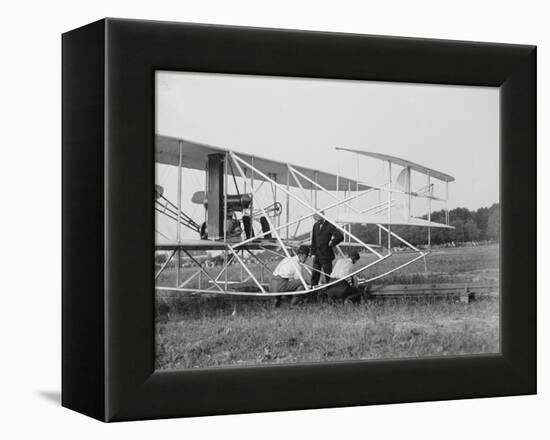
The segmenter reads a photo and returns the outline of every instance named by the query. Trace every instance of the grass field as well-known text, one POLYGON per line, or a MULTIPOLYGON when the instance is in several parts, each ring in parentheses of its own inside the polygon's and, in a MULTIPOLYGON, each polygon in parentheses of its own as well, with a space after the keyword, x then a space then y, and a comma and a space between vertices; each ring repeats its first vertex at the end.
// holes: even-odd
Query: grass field
MULTIPOLYGON (((157 294, 156 365, 158 369, 172 369, 277 363, 307 362, 494 353, 499 352, 499 297, 490 297, 468 304, 447 300, 384 300, 368 301, 358 305, 335 305, 312 303, 290 308, 287 303, 275 310, 271 300, 236 301, 225 297, 184 299, 181 294, 169 295, 157 294)), ((496 245, 445 249, 433 252, 427 259, 427 272, 422 260, 379 282, 401 283, 478 281, 498 279, 499 249, 496 245)), ((394 255, 394 261, 382 264, 395 264, 411 255, 394 255)), ((384 272, 387 268, 377 266, 376 271, 384 272)))

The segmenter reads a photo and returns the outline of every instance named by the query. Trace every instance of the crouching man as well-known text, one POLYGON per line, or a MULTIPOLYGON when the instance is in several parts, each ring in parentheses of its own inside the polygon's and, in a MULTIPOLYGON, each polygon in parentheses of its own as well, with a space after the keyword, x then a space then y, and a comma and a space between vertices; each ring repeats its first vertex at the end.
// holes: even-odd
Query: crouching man
MULTIPOLYGON (((305 246, 300 246, 297 252, 297 255, 293 257, 288 257, 281 260, 275 269, 270 284, 270 292, 290 292, 303 290, 303 285, 300 276, 305 280, 304 272, 302 264, 305 263, 309 255, 309 247, 305 246)), ((276 296, 275 307, 279 306, 282 300, 282 296, 276 296)), ((293 304, 295 298, 293 296, 293 304)))
POLYGON ((336 301, 360 303, 361 298, 361 290, 357 286, 357 281, 355 276, 349 276, 357 269, 355 266, 356 262, 361 258, 357 251, 350 251, 346 257, 337 259, 333 269, 330 275, 332 282, 338 279, 342 279, 337 283, 326 288, 326 294, 329 300, 336 301))

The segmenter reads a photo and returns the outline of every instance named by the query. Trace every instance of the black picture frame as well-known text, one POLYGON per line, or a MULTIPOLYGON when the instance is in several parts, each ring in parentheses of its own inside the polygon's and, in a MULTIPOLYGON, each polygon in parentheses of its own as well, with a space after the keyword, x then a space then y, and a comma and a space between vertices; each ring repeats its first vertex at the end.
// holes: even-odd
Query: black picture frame
POLYGON ((529 394, 536 393, 536 46, 373 36, 115 19, 104 19, 62 35, 63 63, 63 182, 62 405, 103 421, 112 421, 329 407, 529 394), (154 70, 206 72, 500 87, 501 183, 501 355, 489 355, 209 369, 160 372, 154 370, 154 201, 154 70))

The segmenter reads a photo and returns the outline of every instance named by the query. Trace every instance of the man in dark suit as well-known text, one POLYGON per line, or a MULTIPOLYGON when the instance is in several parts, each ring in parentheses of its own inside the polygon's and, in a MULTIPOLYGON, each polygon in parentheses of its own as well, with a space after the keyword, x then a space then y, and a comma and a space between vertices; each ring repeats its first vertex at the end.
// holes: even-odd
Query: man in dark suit
POLYGON ((311 278, 311 286, 315 286, 319 283, 321 270, 325 276, 325 281, 329 282, 332 269, 332 263, 335 257, 333 248, 345 239, 341 232, 332 224, 327 221, 317 213, 314 217, 316 221, 313 225, 311 243, 311 254, 313 258, 313 270, 311 278))

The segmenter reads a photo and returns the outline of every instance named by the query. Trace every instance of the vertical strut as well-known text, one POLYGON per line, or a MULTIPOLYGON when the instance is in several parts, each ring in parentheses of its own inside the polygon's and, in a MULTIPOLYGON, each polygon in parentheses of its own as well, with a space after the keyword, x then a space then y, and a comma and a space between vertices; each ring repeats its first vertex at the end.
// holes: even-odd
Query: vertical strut
MULTIPOLYGON (((336 197, 338 200, 339 196, 340 176, 340 156, 338 152, 338 150, 336 150, 337 164, 336 184, 336 197)), ((340 205, 338 205, 337 212, 338 217, 340 213, 340 205)))
MULTIPOLYGON (((382 246, 382 230, 379 226, 378 231, 378 244, 381 248, 382 246)), ((379 188, 378 193, 378 206, 382 206, 381 195, 381 191, 379 188)))
MULTIPOLYGON (((223 179, 224 177, 224 210, 223 227, 223 231, 224 243, 227 243, 227 199, 227 194, 228 172, 228 154, 226 151, 224 158, 223 179)), ((228 269, 226 269, 225 274, 225 290, 229 289, 228 288, 228 269)), ((228 253, 226 248, 224 251, 224 262, 227 266, 228 253)))
MULTIPOLYGON (((351 195, 351 182, 348 178, 348 195, 351 195)), ((348 235, 346 238, 345 236, 345 242, 346 240, 348 244, 351 243, 351 239, 348 235)), ((350 232, 351 228, 351 225, 349 224, 344 227, 346 227, 348 232, 350 232)), ((353 207, 351 203, 349 206, 348 213, 349 211, 349 210, 353 209, 353 207)))
POLYGON ((406 169, 408 170, 407 175, 407 185, 406 190, 408 194, 408 207, 407 205, 408 211, 408 220, 412 219, 411 218, 411 199, 412 201, 411 194, 412 189, 411 182, 411 175, 412 171, 411 170, 411 166, 406 169))
POLYGON ((388 252, 392 253, 391 252, 391 215, 392 193, 392 172, 391 161, 388 161, 389 177, 389 181, 388 202, 388 206, 387 210, 388 218, 388 252))
MULTIPOLYGON (((254 218, 253 214, 254 194, 254 168, 250 169, 251 177, 250 176, 251 184, 251 193, 253 196, 251 197, 250 210, 251 233, 251 236, 254 236, 254 218)), ((251 160, 252 168, 254 165, 254 158, 252 155, 251 160)))
MULTIPOLYGON (((179 150, 178 173, 177 202, 178 207, 177 226, 177 239, 178 245, 181 243, 181 212, 182 196, 181 192, 182 178, 183 147, 183 141, 179 140, 179 150)), ((180 282, 181 255, 181 250, 178 246, 177 261, 176 280, 176 285, 179 286, 180 282)))
POLYGON ((290 170, 288 164, 287 165, 287 173, 286 186, 287 190, 286 199, 286 224, 287 222, 286 231, 286 238, 289 239, 289 234, 290 212, 290 198, 289 194, 290 190, 290 170))
POLYGON ((450 182, 446 181, 445 203, 445 212, 446 224, 449 225, 449 219, 448 200, 449 195, 448 184, 450 182))
MULTIPOLYGON (((428 193, 428 220, 430 223, 431 219, 431 198, 433 195, 433 191, 431 185, 431 178, 429 172, 427 173, 428 193)), ((428 225, 428 249, 430 248, 431 244, 431 229, 428 225)))
MULTIPOLYGON (((208 161, 206 161, 205 164, 205 197, 207 197, 208 193, 208 161)), ((208 210, 204 209, 204 221, 206 225, 208 221, 207 215, 207 211, 208 210)), ((203 202, 203 206, 204 208, 204 204, 203 202)))

